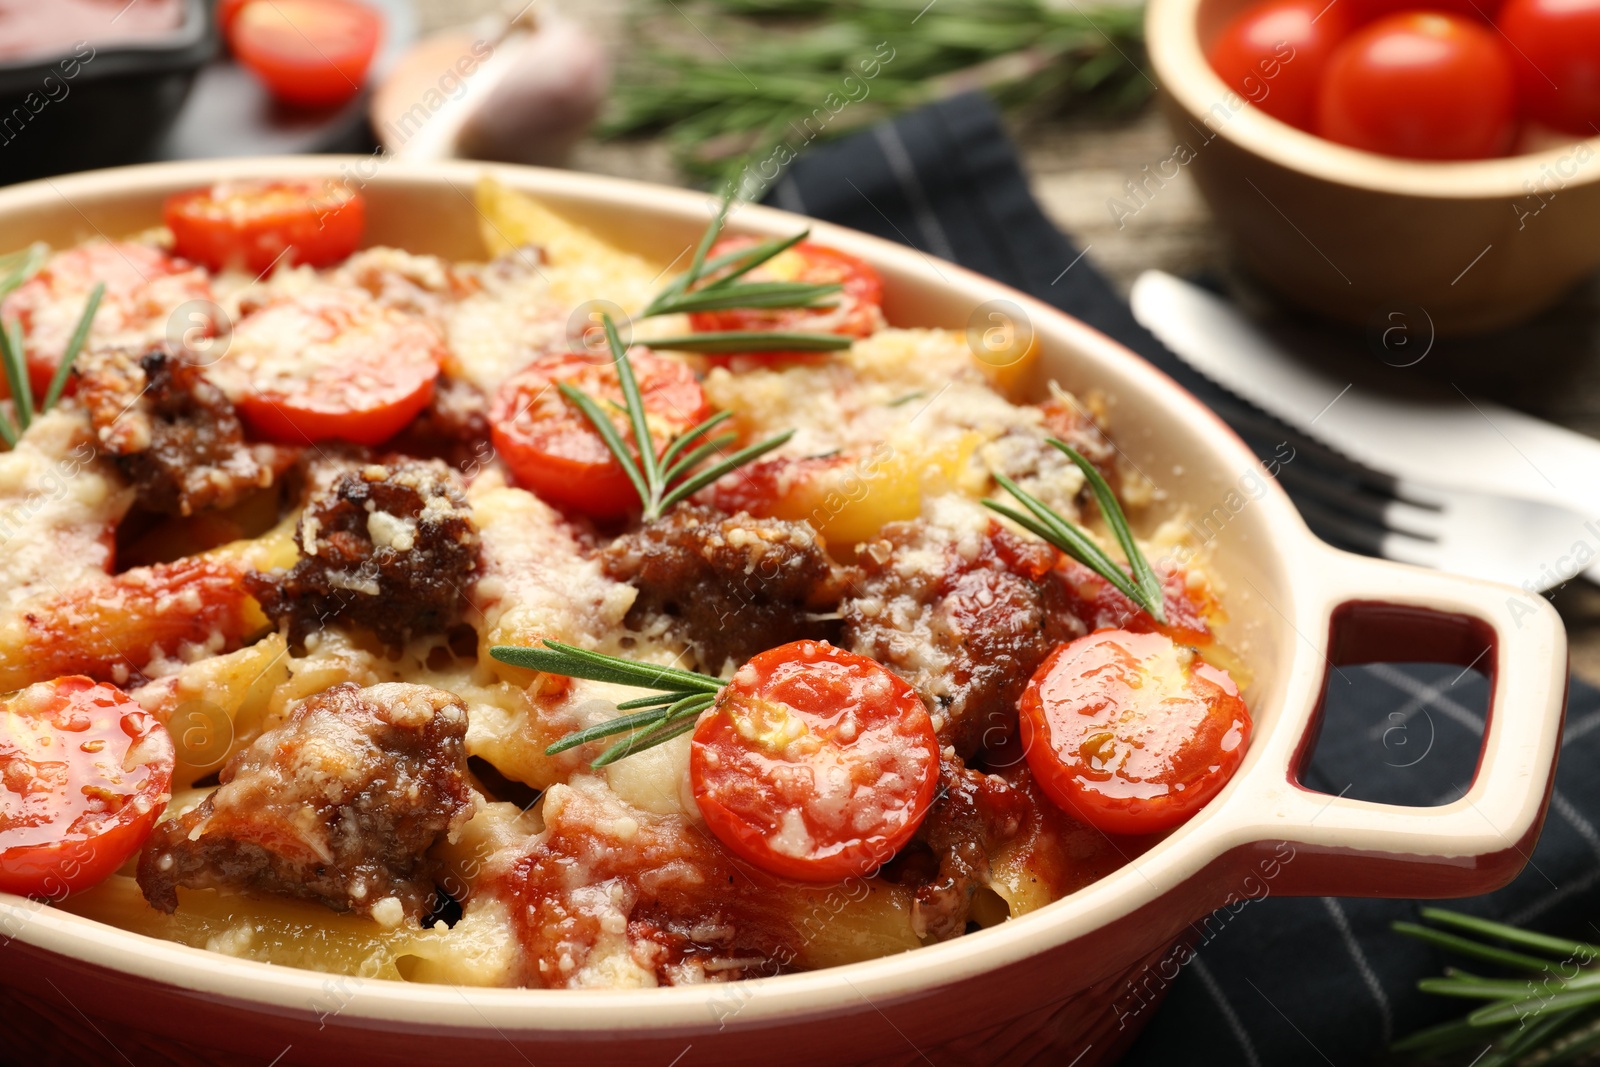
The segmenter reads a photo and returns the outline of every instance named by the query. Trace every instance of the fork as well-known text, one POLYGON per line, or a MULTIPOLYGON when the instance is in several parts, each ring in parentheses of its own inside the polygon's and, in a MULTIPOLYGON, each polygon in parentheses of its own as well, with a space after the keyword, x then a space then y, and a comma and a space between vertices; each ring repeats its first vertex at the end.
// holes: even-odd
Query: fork
POLYGON ((1287 441, 1295 450, 1295 459, 1282 465, 1277 476, 1308 524, 1320 537, 1342 547, 1399 561, 1509 584, 1537 594, 1581 576, 1600 583, 1600 522, 1572 510, 1543 502, 1417 483, 1372 471, 1291 430, 1250 416, 1237 420, 1230 411, 1230 421, 1260 455, 1262 441, 1287 441))

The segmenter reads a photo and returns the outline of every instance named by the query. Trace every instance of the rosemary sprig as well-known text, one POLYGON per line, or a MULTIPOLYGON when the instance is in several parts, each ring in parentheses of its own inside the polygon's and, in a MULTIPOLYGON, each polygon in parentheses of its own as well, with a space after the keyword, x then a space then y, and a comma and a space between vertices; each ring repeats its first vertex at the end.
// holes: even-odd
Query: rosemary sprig
POLYGON ((1394 1044, 1393 1050, 1430 1061, 1464 1049, 1463 1060, 1475 1053, 1474 1067, 1515 1067, 1576 1062, 1600 1049, 1600 945, 1553 937, 1443 909, 1424 908, 1421 915, 1430 925, 1402 922, 1392 925, 1397 932, 1462 956, 1522 972, 1522 978, 1485 978, 1450 968, 1444 977, 1424 979, 1418 984, 1421 991, 1483 1002, 1463 1018, 1414 1033, 1394 1044))
POLYGON ((1151 92, 1142 68, 1142 5, 1056 3, 1042 0, 800 0, 677 0, 637 6, 630 25, 639 42, 619 76, 599 133, 606 139, 661 132, 681 167, 698 175, 715 176, 729 158, 747 153, 762 162, 778 144, 795 151, 936 99, 973 89, 988 89, 1001 103, 1042 113, 1064 105, 1085 105, 1112 112, 1128 112, 1151 92))
POLYGON ((1165 623, 1164 595, 1160 579, 1141 551, 1115 495, 1098 471, 1077 451, 1062 441, 1052 438, 1047 442, 1068 456, 1080 470, 1092 488, 1103 518, 1126 556, 1133 574, 1132 580, 1088 533, 1063 517, 1001 473, 994 473, 995 480, 1028 510, 1026 514, 1005 504, 986 498, 981 503, 1006 516, 1094 571, 1159 623, 1165 623))
POLYGON ((721 411, 672 439, 659 458, 655 453, 646 413, 633 368, 610 316, 603 316, 604 330, 617 370, 628 422, 638 450, 630 449, 604 410, 587 394, 565 382, 557 383, 560 393, 586 416, 623 468, 641 498, 644 522, 657 519, 674 505, 732 471, 783 445, 794 435, 793 429, 735 452, 702 469, 695 468, 738 438, 732 432, 706 439, 706 434, 731 416, 721 411))
POLYGON ((634 712, 568 734, 546 748, 550 756, 599 739, 626 734, 590 763, 597 769, 692 730, 699 715, 714 704, 725 682, 721 679, 681 669, 637 662, 546 639, 542 648, 494 645, 489 652, 494 659, 513 665, 553 674, 655 690, 655 694, 619 703, 616 710, 634 712))
MULTIPOLYGON (((105 285, 98 282, 91 292, 46 391, 42 404, 36 407, 26 361, 26 339, 19 320, 0 322, 0 364, 13 401, 15 422, 0 410, 0 436, 13 448, 37 415, 49 412, 59 399, 71 372, 71 368, 86 342, 91 325, 103 298, 105 285)), ((34 247, 3 259, 10 260, 20 256, 16 266, 0 280, 0 298, 17 287, 42 263, 42 254, 34 254, 41 246, 34 247)))
MULTIPOLYGON (((822 309, 834 306, 828 299, 842 293, 843 285, 784 281, 739 281, 750 272, 806 239, 811 231, 805 230, 786 238, 775 238, 713 256, 708 253, 722 231, 737 193, 737 185, 729 181, 717 212, 699 241, 687 271, 665 287, 642 312, 643 317, 735 309, 822 309)), ((848 348, 853 339, 832 333, 795 331, 729 331, 702 333, 650 340, 654 347, 706 353, 750 353, 762 351, 823 351, 848 348)))

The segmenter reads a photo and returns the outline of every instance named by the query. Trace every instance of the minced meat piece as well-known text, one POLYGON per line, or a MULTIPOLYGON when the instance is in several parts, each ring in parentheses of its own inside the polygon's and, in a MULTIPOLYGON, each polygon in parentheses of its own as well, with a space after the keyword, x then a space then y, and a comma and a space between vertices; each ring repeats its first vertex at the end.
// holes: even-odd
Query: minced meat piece
POLYGON ((228 508, 252 492, 273 485, 275 466, 281 466, 277 449, 269 445, 247 445, 232 403, 205 376, 201 368, 158 346, 137 357, 126 350, 106 349, 83 353, 76 365, 77 395, 89 413, 99 450, 112 458, 135 485, 137 504, 150 511, 185 517, 206 508, 228 508))
POLYGON ((931 852, 932 866, 924 878, 917 879, 912 920, 918 936, 944 940, 964 934, 976 892, 983 887, 990 875, 990 854, 1015 837, 1027 826, 1032 807, 1029 796, 998 775, 982 773, 967 767, 958 759, 942 761, 938 793, 914 839, 931 852))
POLYGON ((953 528, 918 519, 886 525, 879 538, 861 545, 859 560, 864 576, 855 593, 842 604, 845 646, 888 666, 914 686, 928 703, 939 739, 964 758, 1005 743, 1016 729, 1016 704, 1033 672, 1058 643, 1083 635, 1085 627, 1071 612, 1063 589, 1049 577, 1056 554, 1048 545, 1013 534, 991 520, 986 528, 953 528))
POLYGON ((437 381, 430 404, 396 437, 386 447, 406 456, 438 458, 471 478, 493 458, 488 415, 488 399, 479 388, 461 379, 442 374, 437 381))
POLYGON ((136 878, 150 905, 169 914, 178 906, 177 888, 227 888, 280 894, 318 901, 336 910, 364 913, 390 926, 404 919, 419 920, 432 906, 437 865, 427 853, 438 840, 455 835, 477 806, 466 776, 466 708, 455 695, 423 685, 387 683, 364 688, 346 682, 301 702, 284 722, 238 753, 221 772, 220 785, 195 808, 157 826, 140 857, 136 878))
POLYGON ((821 538, 808 523, 728 514, 709 507, 683 505, 606 546, 601 557, 608 577, 633 584, 640 593, 625 620, 637 629, 654 617, 666 616, 674 635, 691 646, 702 669, 716 672, 730 660, 739 664, 760 652, 797 639, 827 639, 835 628, 826 616, 833 615, 845 588, 845 575, 828 557, 821 538))
POLYGON ((416 635, 443 633, 457 618, 479 567, 479 536, 468 505, 449 471, 439 462, 403 461, 389 465, 368 464, 339 475, 309 502, 296 530, 303 557, 289 571, 249 572, 245 585, 275 624, 286 625, 291 644, 300 648, 308 634, 337 619, 370 628, 383 642, 395 647, 416 635))

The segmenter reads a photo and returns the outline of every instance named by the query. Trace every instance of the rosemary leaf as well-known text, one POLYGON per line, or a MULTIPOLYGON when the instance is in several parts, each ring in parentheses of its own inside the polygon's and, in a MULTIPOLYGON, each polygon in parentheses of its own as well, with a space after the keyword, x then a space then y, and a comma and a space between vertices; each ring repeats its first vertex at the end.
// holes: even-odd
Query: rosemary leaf
POLYGON ((494 659, 515 666, 533 669, 548 673, 661 691, 717 693, 725 684, 723 680, 677 668, 639 662, 582 649, 547 638, 542 649, 516 646, 493 646, 489 652, 494 659))
POLYGON ((854 343, 854 338, 838 334, 810 332, 760 331, 714 331, 662 338, 652 338, 649 343, 655 349, 689 351, 711 354, 754 354, 764 351, 827 351, 847 349, 854 343))
MULTIPOLYGON (((675 439, 663 453, 661 460, 662 466, 670 470, 676 458, 685 448, 723 422, 732 417, 732 411, 719 411, 704 421, 688 430, 675 439)), ((668 481, 672 477, 668 474, 668 481)))
POLYGON ((679 484, 664 497, 661 503, 662 511, 670 507, 730 472, 783 445, 794 435, 795 430, 790 430, 741 450, 719 463, 709 467, 679 484))
POLYGON ((25 432, 31 424, 34 411, 32 391, 25 360, 24 340, 18 320, 14 319, 0 324, 0 358, 14 404, 17 423, 20 431, 25 432))
POLYGON ((630 711, 643 708, 659 707, 671 704, 680 699, 683 694, 675 689, 663 692, 636 698, 621 702, 616 705, 616 709, 620 711, 630 711))
POLYGON ((628 447, 609 418, 590 397, 565 382, 557 382, 557 387, 563 396, 579 408, 600 435, 626 473, 642 500, 649 500, 651 496, 650 487, 628 447))
POLYGON ((633 432, 643 476, 647 489, 644 499, 648 501, 658 500, 664 487, 644 405, 632 367, 610 316, 605 314, 602 322, 617 371, 621 389, 633 432))
POLYGON ((726 287, 740 277, 808 238, 811 231, 807 229, 787 238, 776 238, 745 248, 722 254, 706 264, 703 271, 703 276, 713 276, 712 280, 706 283, 704 288, 726 287), (723 267, 732 267, 727 273, 718 274, 723 267))
POLYGON ((0 258, 0 271, 5 272, 0 278, 0 299, 10 293, 30 278, 42 265, 48 255, 48 247, 42 243, 36 242, 26 248, 0 258))
MULTIPOLYGON (((595 740, 657 724, 662 721, 664 714, 658 707, 632 714, 620 716, 595 725, 566 735, 547 747, 545 751, 547 755, 553 755, 595 740)), ((680 695, 667 693, 669 700, 680 695)))
POLYGON ((1159 622, 1165 622, 1162 608, 1164 597, 1161 581, 1139 548, 1114 493, 1101 475, 1085 457, 1061 440, 1052 438, 1047 442, 1069 457, 1088 481, 1095 496, 1104 520, 1113 533, 1128 559, 1136 582, 1144 592, 1150 614, 1159 622))
POLYGON ((632 735, 609 748, 591 763, 591 767, 602 768, 638 752, 672 739, 693 729, 696 724, 694 716, 675 720, 665 720, 655 728, 632 735))
POLYGON ((682 477, 712 454, 718 452, 737 439, 737 435, 730 432, 707 440, 685 456, 665 472, 665 480, 669 484, 682 477))
POLYGON ((92 324, 105 292, 105 283, 97 283, 91 292, 57 368, 48 386, 41 410, 46 413, 52 409, 63 391, 75 361, 85 345, 92 324))
POLYGON ((0 408, 0 438, 3 438, 9 448, 15 448, 20 437, 12 419, 4 410, 0 408))
POLYGON ((724 287, 713 286, 689 290, 658 304, 652 304, 654 315, 737 309, 822 308, 835 306, 821 301, 842 292, 843 286, 837 283, 815 283, 780 281, 740 283, 724 287))
POLYGON ((1545 952, 1557 963, 1573 957, 1585 957, 1591 960, 1600 960, 1600 945, 1546 935, 1443 908, 1425 907, 1419 912, 1423 918, 1442 926, 1448 926, 1545 952))
POLYGON ((1469 957, 1499 964, 1516 969, 1542 973, 1559 961, 1535 957, 1490 945, 1451 933, 1412 923, 1398 922, 1393 924, 1393 929, 1399 933, 1469 957))
MULTIPOLYGON (((1600 1003, 1600 989, 1568 990, 1524 997, 1515 1001, 1508 1000, 1481 1008, 1471 1013, 1467 1019, 1475 1025, 1486 1026, 1517 1022, 1534 1013, 1542 1014, 1588 1007, 1600 1003)), ((1524 988, 1524 994, 1532 991, 1524 988)))

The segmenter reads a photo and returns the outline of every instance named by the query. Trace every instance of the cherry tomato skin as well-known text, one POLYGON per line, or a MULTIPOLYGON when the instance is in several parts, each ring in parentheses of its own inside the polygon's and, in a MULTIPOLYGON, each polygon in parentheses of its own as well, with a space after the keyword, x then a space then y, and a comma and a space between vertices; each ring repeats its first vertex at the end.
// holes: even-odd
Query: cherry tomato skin
POLYGON ((1314 126, 1317 94, 1325 64, 1349 29, 1342 6, 1313 0, 1268 0, 1244 10, 1229 23, 1208 50, 1208 60, 1227 86, 1278 120, 1308 131, 1314 126))
POLYGON ((1109 834, 1142 834, 1166 830, 1186 820, 1221 790, 1243 759, 1252 726, 1248 711, 1228 673, 1204 663, 1163 634, 1101 630, 1058 647, 1035 672, 1019 704, 1020 737, 1032 772, 1048 796, 1066 812, 1109 834))
MULTIPOLYGON (((832 308, 733 309, 692 313, 689 317, 691 328, 697 332, 743 331, 784 331, 834 333, 852 337, 869 337, 882 323, 883 282, 875 269, 861 259, 827 246, 802 241, 741 278, 747 281, 786 281, 843 285, 843 290, 832 299, 832 308)), ((719 239, 708 253, 708 259, 759 243, 757 238, 741 236, 719 239)), ((803 352, 758 352, 746 358, 769 360, 813 360, 826 358, 827 353, 803 352)), ((738 356, 711 356, 713 362, 723 366, 738 356)))
POLYGON ((815 641, 799 641, 759 654, 736 673, 713 707, 702 715, 693 734, 690 762, 691 784, 699 808, 713 834, 733 853, 769 873, 805 882, 833 882, 874 872, 910 840, 934 799, 939 775, 939 747, 930 718, 916 690, 875 661, 815 641))
POLYGON ((140 849, 169 799, 175 758, 172 742, 164 727, 116 687, 77 675, 24 688, 5 701, 0 719, 0 891, 55 900, 104 880, 140 849))
POLYGON ((1461 160, 1485 158, 1505 153, 1515 133, 1515 91, 1511 60, 1494 31, 1470 20, 1437 12, 1415 12, 1382 18, 1348 38, 1329 60, 1318 102, 1317 133, 1330 140, 1375 153, 1425 160, 1461 160))
POLYGON ((1391 15, 1422 10, 1442 12, 1481 22, 1493 20, 1500 5, 1500 0, 1387 0, 1339 0, 1340 4, 1349 6, 1354 23, 1359 26, 1391 15))
POLYGON ((1508 0, 1497 19, 1500 28, 1512 45, 1511 59, 1516 75, 1520 102, 1526 116, 1567 133, 1588 137, 1600 134, 1600 0, 1508 0))
POLYGON ((362 292, 334 290, 283 298, 245 316, 234 328, 230 349, 212 368, 212 376, 232 396, 241 416, 256 435, 286 445, 336 439, 367 445, 382 443, 401 430, 429 403, 445 352, 443 339, 431 324, 379 304, 362 292))
POLYGON ((376 11, 353 0, 273 0, 269 3, 246 3, 233 14, 228 41, 239 62, 252 72, 276 99, 291 105, 310 108, 329 108, 344 103, 358 94, 383 33, 383 17, 376 11))
POLYGON ((172 195, 165 203, 164 220, 174 239, 174 252, 215 272, 235 266, 258 276, 277 265, 329 267, 345 259, 357 249, 365 226, 365 201, 360 195, 332 181, 231 181, 172 195))
MULTIPOLYGON (((212 293, 209 277, 195 265, 142 242, 96 242, 54 253, 34 276, 6 297, 0 308, 0 320, 19 321, 24 331, 30 383, 36 397, 43 396, 96 283, 106 287, 89 335, 91 344, 142 347, 164 338, 172 310, 190 301, 210 300, 212 293)), ((69 377, 68 392, 76 391, 69 377)))
MULTIPOLYGON (((559 392, 555 383, 564 383, 585 393, 607 411, 624 400, 614 365, 608 360, 597 362, 583 352, 553 352, 541 356, 500 385, 490 408, 491 440, 498 454, 510 467, 518 482, 552 504, 598 518, 619 518, 640 507, 639 495, 626 473, 586 416, 559 392)), ((712 413, 689 365, 636 346, 628 353, 651 430, 652 443, 659 457, 672 439, 701 422, 712 413)), ((626 417, 618 413, 614 422, 622 439, 635 445, 626 417)))

